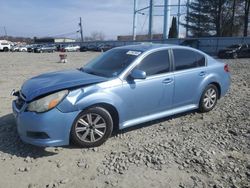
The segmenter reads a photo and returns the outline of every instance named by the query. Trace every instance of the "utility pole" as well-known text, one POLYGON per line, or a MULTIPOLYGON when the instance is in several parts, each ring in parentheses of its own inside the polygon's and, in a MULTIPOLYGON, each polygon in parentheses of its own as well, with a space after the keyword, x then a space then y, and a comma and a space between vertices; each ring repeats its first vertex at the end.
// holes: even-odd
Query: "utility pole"
POLYGON ((79 24, 81 37, 81 42, 83 42, 83 37, 82 24, 82 18, 80 16, 80 23, 79 24))
POLYGON ((154 2, 153 1, 155 0, 150 0, 149 11, 149 24, 148 35, 148 39, 152 40, 151 39, 153 38, 152 34, 153 22, 153 12, 154 2))
POLYGON ((134 0, 134 7, 133 22, 133 40, 136 40, 136 31, 137 27, 136 29, 137 25, 137 11, 138 1, 136 0, 134 0))
POLYGON ((187 8, 187 13, 186 26, 186 38, 188 38, 189 32, 189 6, 190 0, 187 0, 187 6, 186 4, 187 8))
POLYGON ((164 0, 164 22, 163 26, 164 24, 163 29, 163 39, 168 39, 169 23, 169 0, 164 0))
POLYGON ((6 41, 7 39, 7 33, 5 25, 3 28, 4 28, 5 38, 6 41))
POLYGON ((178 23, 177 28, 177 38, 181 37, 179 36, 180 26, 180 0, 178 0, 178 7, 177 20, 177 25, 178 23))

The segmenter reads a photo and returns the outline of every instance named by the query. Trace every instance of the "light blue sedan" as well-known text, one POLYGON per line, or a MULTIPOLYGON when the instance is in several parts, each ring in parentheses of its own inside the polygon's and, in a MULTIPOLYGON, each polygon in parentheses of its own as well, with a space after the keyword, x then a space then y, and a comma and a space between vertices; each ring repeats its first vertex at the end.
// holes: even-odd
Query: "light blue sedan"
POLYGON ((26 81, 21 88, 21 90, 13 93, 17 98, 13 103, 13 112, 16 119, 18 132, 23 141, 32 144, 40 146, 53 146, 68 145, 71 140, 75 143, 83 147, 93 147, 98 146, 105 142, 109 137, 114 129, 122 129, 149 121, 196 109, 202 112, 207 112, 213 109, 220 98, 225 95, 229 88, 230 84, 230 77, 229 68, 226 64, 219 62, 203 52, 187 47, 171 45, 149 44, 144 44, 140 45, 134 45, 115 48, 102 54, 82 68, 78 69, 44 74, 37 76, 26 81))

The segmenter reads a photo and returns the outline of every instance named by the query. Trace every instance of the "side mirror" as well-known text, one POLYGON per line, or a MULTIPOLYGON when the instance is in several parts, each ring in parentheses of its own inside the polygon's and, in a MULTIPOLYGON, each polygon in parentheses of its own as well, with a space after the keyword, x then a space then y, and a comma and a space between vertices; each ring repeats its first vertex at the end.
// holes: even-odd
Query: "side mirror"
POLYGON ((146 77, 146 72, 138 69, 134 69, 131 73, 130 76, 134 79, 145 79, 146 77))

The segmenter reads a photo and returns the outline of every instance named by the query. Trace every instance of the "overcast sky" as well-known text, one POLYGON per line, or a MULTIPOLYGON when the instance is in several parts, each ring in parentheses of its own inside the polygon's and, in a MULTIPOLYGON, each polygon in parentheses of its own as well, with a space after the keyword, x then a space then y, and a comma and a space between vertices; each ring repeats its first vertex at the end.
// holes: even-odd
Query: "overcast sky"
MULTIPOLYGON (((132 33, 133 3, 133 0, 0 0, 0 35, 4 35, 4 26, 6 29, 8 35, 17 36, 33 37, 56 36, 67 33, 66 37, 79 37, 78 34, 71 34, 78 30, 79 17, 81 16, 83 20, 83 32, 84 36, 89 36, 92 32, 99 31, 103 32, 106 39, 115 39, 117 35, 124 35, 132 33)), ((147 31, 148 16, 138 16, 138 33, 146 33, 147 31)), ((157 33, 162 33, 162 17, 155 17, 153 31, 157 33)), ((139 7, 147 6, 149 0, 139 0, 139 7)), ((163 0, 155 0, 156 4, 163 4, 163 0)), ((156 12, 161 12, 162 10, 157 9, 156 12)))

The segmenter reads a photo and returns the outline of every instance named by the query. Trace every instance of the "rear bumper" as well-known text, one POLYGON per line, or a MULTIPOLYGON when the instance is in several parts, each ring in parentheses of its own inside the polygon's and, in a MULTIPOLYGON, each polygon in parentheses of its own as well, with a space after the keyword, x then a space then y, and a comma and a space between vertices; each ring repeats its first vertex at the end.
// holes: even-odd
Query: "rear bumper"
POLYGON ((42 113, 28 112, 20 110, 20 112, 16 107, 14 100, 12 104, 13 111, 16 121, 18 133, 22 141, 34 145, 46 147, 47 146, 60 146, 69 144, 71 127, 75 118, 78 114, 78 112, 63 113, 56 108, 53 109, 47 112, 42 113))
POLYGON ((226 73, 226 75, 222 81, 221 86, 221 93, 220 97, 223 97, 225 94, 226 96, 226 94, 230 88, 231 82, 231 74, 230 73, 226 73))

